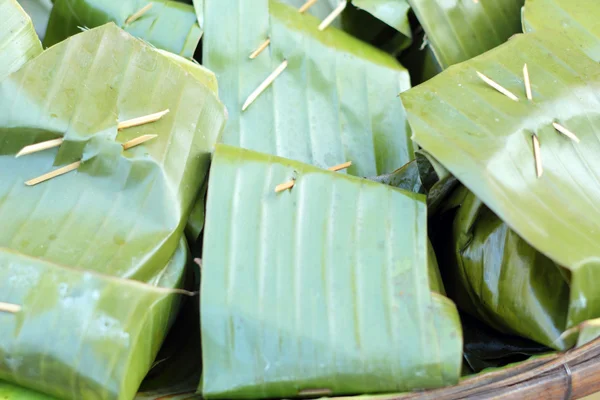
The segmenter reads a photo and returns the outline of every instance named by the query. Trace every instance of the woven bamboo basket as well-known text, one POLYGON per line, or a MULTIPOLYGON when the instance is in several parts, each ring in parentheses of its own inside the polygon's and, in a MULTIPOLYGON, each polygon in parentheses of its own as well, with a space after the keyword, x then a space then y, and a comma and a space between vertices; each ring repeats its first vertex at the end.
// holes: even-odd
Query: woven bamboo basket
POLYGON ((539 356, 512 366, 464 379, 456 386, 434 390, 386 397, 378 400, 449 400, 469 398, 474 399, 519 399, 530 400, 579 399, 600 391, 600 338, 579 348, 564 353, 539 356))

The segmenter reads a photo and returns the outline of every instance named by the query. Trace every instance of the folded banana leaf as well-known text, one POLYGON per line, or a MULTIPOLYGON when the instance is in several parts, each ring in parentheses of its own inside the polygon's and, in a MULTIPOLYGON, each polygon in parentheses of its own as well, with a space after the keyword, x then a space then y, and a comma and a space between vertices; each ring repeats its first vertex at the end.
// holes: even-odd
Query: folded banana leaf
POLYGON ((131 399, 149 368, 177 310, 172 289, 179 287, 187 257, 186 245, 181 240, 185 224, 207 172, 210 154, 225 122, 225 109, 212 91, 175 62, 111 24, 74 36, 42 53, 0 83, 0 248, 6 249, 6 261, 0 261, 0 270, 7 274, 0 284, 0 302, 21 305, 22 313, 0 315, 3 338, 0 349, 0 378, 62 398, 86 398, 85 393, 102 393, 104 398, 131 399), (171 111, 156 122, 118 131, 117 122, 166 109, 171 111), (77 170, 34 186, 25 186, 25 181, 75 161, 77 170), (55 138, 63 139, 60 147, 16 158, 15 154, 24 146, 55 138), (151 141, 125 151, 121 144, 144 135, 157 135, 151 141), (130 288, 142 288, 138 297, 127 298, 130 288), (66 327, 48 330, 42 342, 38 333, 49 326, 66 327), (94 294, 94 286, 105 288, 94 294), (127 282, 125 278, 145 283, 127 282))
POLYGON ((43 44, 48 47, 60 42, 77 33, 83 28, 94 28, 112 21, 129 33, 146 41, 156 47, 186 57, 192 57, 194 53, 202 35, 202 31, 198 23, 197 16, 193 6, 173 1, 159 0, 55 0, 43 44), (145 11, 137 18, 133 18, 138 11, 145 11))
POLYGON ((520 12, 525 0, 408 0, 419 21, 427 34, 427 39, 439 63, 444 69, 450 66, 464 61, 481 54, 503 43, 512 35, 521 32, 520 12))
POLYGON ((150 285, 75 268, 65 267, 4 248, 0 249, 0 301, 21 307, 16 313, 0 313, 0 336, 0 379, 39 391, 63 399, 81 399, 93 397, 108 399, 132 399, 150 367, 175 314, 183 292, 171 289, 181 286, 186 259, 187 247, 183 241, 178 250, 157 281, 150 285))
POLYGON ((0 217, 4 223, 0 235, 0 245, 57 263, 95 270, 129 279, 151 282, 156 279, 174 252, 199 189, 205 180, 211 152, 225 121, 225 109, 212 92, 169 59, 110 24, 77 35, 43 53, 0 84, 0 143, 0 217), (77 171, 31 187, 23 183, 54 169, 80 160, 81 164, 77 171), (117 122, 165 110, 172 110, 159 121, 117 132, 117 122), (17 158, 13 157, 24 146, 55 138, 64 139, 61 147, 17 158), (125 152, 120 144, 143 135, 157 135, 155 139, 125 152))
POLYGON ((42 47, 29 16, 23 10, 16 0, 0 0, 0 82, 13 72, 17 71, 22 65, 42 52, 42 47))
MULTIPOLYGON (((411 44, 412 34, 406 13, 409 9, 408 5, 400 11, 405 11, 404 18, 401 28, 404 32, 399 32, 396 27, 391 26, 379 17, 387 17, 388 21, 395 21, 397 26, 402 23, 396 19, 397 10, 393 12, 380 8, 376 8, 378 1, 374 3, 368 2, 362 4, 366 9, 359 8, 356 1, 348 4, 340 18, 341 22, 341 28, 348 33, 361 40, 381 49, 394 56, 398 55, 411 44), (379 15, 374 14, 378 11, 379 15)), ((400 5, 407 4, 401 1, 400 5)))
POLYGON ((322 32, 318 30, 319 21, 310 15, 302 15, 295 9, 275 1, 205 0, 206 32, 203 47, 205 65, 217 74, 220 84, 221 98, 227 106, 230 118, 222 139, 223 143, 277 155, 323 167, 329 167, 348 161, 353 163, 347 173, 362 176, 374 176, 392 172, 413 158, 413 146, 397 94, 410 86, 408 73, 394 58, 332 27, 322 32), (288 66, 263 93, 243 112, 242 107, 249 96, 285 60, 288 66), (269 36, 271 46, 254 59, 247 57, 269 36))
MULTIPOLYGON (((521 258, 530 260, 524 265, 510 264, 521 268, 522 276, 537 273, 535 287, 547 286, 558 289, 548 292, 543 305, 536 302, 523 311, 533 318, 540 318, 536 310, 547 307, 563 295, 568 305, 566 319, 555 316, 543 324, 554 328, 542 332, 558 349, 570 344, 556 337, 562 330, 571 328, 586 320, 600 316, 600 294, 596 287, 600 272, 600 251, 597 244, 600 240, 599 212, 600 188, 594 171, 598 170, 600 107, 596 93, 600 87, 600 66, 580 51, 578 45, 568 41, 560 31, 542 31, 516 37, 501 47, 451 69, 401 96, 416 140, 517 234, 513 235, 491 221, 479 229, 510 241, 504 243, 515 248, 509 253, 519 264, 521 258), (516 102, 487 85, 477 75, 478 70, 517 96, 516 102), (543 175, 538 178, 533 148, 533 133, 540 139, 543 175), (533 101, 527 101, 523 74, 524 64, 528 65, 533 101), (576 133, 580 144, 559 133, 553 122, 576 133), (556 264, 567 269, 568 287, 558 290, 564 283, 556 264), (551 285, 543 279, 552 275, 557 276, 551 285), (534 249, 546 256, 546 260, 535 254, 534 249)), ((499 292, 489 294, 498 308, 512 307, 511 302, 520 302, 524 293, 499 299, 499 292)), ((502 281, 488 285, 500 288, 523 283, 506 274, 491 272, 502 281)), ((461 232, 466 233, 469 224, 465 222, 461 232)), ((479 239, 482 246, 487 235, 482 234, 479 239)), ((511 323, 511 328, 515 331, 519 327, 511 323)))
POLYGON ((442 239, 448 244, 440 254, 440 258, 444 260, 444 275, 448 292, 460 309, 480 319, 498 331, 524 337, 558 350, 564 350, 574 344, 560 337, 565 329, 569 300, 569 283, 557 264, 532 247, 520 237, 465 187, 459 187, 447 202, 458 207, 444 212, 454 212, 451 233, 442 239))
POLYGON ((410 6, 406 0, 352 0, 352 4, 361 9, 371 14, 388 25, 394 28, 410 39, 412 36, 411 28, 408 18, 408 13, 410 9, 410 6))
POLYGON ((596 0, 527 0, 523 9, 523 31, 530 32, 545 29, 556 30, 578 45, 580 49, 595 61, 600 61, 600 26, 598 22, 598 16, 600 12, 600 3, 596 0))
POLYGON ((339 395, 392 392, 436 387, 456 383, 459 377, 462 353, 462 333, 455 306, 446 298, 432 291, 434 284, 428 278, 426 207, 423 196, 362 179, 328 171, 294 161, 219 144, 214 154, 209 183, 201 289, 201 325, 204 371, 200 390, 205 398, 282 398, 301 395, 339 395), (276 186, 291 179, 296 181, 291 190, 280 193, 274 191, 276 186))

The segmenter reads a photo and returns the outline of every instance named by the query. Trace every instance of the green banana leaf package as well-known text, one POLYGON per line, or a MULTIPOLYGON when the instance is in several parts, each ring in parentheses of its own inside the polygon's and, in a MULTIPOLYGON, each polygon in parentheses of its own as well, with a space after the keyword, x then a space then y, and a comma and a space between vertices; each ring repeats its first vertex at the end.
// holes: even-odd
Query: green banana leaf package
POLYGON ((225 110, 212 89, 198 80, 188 69, 110 23, 78 34, 36 56, 0 82, 0 263, 0 302, 10 312, 0 312, 0 380, 15 383, 61 399, 130 399, 135 395, 176 315, 183 291, 188 249, 182 236, 185 224, 207 173, 210 155, 226 120, 225 110), (162 118, 150 123, 126 126, 119 123, 162 111, 162 118), (16 157, 28 145, 56 143, 42 151, 16 157), (65 169, 70 171, 47 180, 34 178, 65 169))
POLYGON ((200 390, 205 398, 281 398, 312 395, 374 394, 431 388, 456 383, 459 378, 462 354, 462 333, 455 305, 441 294, 440 282, 429 274, 426 207, 423 196, 359 178, 324 170, 294 161, 219 144, 213 158, 209 183, 201 287, 201 326, 204 370, 200 390), (292 178, 295 184, 290 190, 278 193, 274 189, 292 178))
POLYGON ((599 65, 587 56, 589 52, 581 43, 570 41, 562 30, 542 30, 518 36, 492 51, 449 69, 438 76, 402 95, 415 141, 435 158, 473 193, 462 188, 445 208, 459 207, 452 224, 448 250, 441 259, 449 260, 449 265, 440 268, 454 279, 446 281, 447 288, 462 307, 498 329, 524 336, 556 349, 566 349, 576 344, 578 324, 600 316, 600 300, 595 286, 599 257, 597 239, 599 218, 595 213, 599 196, 595 174, 598 108, 595 92, 600 74, 599 65))
POLYGON ((174 1, 162 0, 55 0, 51 13, 44 41, 44 46, 51 46, 62 41, 86 28, 92 28, 100 26, 109 22, 113 22, 134 36, 141 38, 154 46, 182 56, 187 58, 192 57, 202 36, 202 30, 199 25, 197 15, 193 6, 174 1))
POLYGON ((274 0, 262 0, 249 3, 242 0, 205 0, 205 34, 203 46, 203 63, 215 73, 219 82, 220 97, 228 108, 229 120, 221 140, 222 143, 280 156, 326 168, 350 161, 349 174, 360 176, 375 176, 392 172, 412 159, 414 149, 398 94, 411 86, 408 72, 393 57, 331 26, 323 31, 318 30, 319 20, 310 15, 301 14, 294 8, 274 0), (269 87, 253 101, 247 101, 255 91, 275 70, 281 72, 269 87), (269 46, 254 58, 248 58, 267 38, 271 39, 269 46), (219 19, 223 15, 233 16, 225 20, 219 19))

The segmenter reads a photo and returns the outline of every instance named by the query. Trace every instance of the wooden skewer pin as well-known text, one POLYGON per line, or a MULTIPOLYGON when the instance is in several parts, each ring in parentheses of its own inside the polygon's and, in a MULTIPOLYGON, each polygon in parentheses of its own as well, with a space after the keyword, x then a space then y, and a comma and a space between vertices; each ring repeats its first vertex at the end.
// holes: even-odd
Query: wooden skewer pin
POLYGON ((328 389, 306 389, 299 391, 298 395, 303 396, 329 396, 332 394, 332 390, 328 389))
POLYGON ((257 49, 252 52, 249 56, 250 59, 254 59, 264 51, 269 45, 271 40, 269 39, 271 38, 267 38, 257 49))
POLYGON ((515 101, 519 101, 518 97, 508 90, 499 84, 483 74, 477 71, 476 70, 477 75, 487 84, 498 91, 511 99, 515 101))
POLYGON ((38 152, 53 148, 58 147, 63 143, 64 139, 62 138, 54 139, 23 147, 16 155, 16 158, 38 152))
POLYGON ((33 186, 51 179, 60 176, 77 169, 81 164, 81 160, 73 163, 45 174, 39 177, 30 180, 24 183, 28 186, 33 186))
POLYGON ((126 129, 146 124, 158 121, 165 115, 171 111, 168 109, 162 111, 144 116, 121 122, 118 123, 117 129, 120 130, 126 129))
POLYGON ((319 31, 322 31, 326 29, 344 10, 346 8, 347 2, 346 0, 341 0, 340 4, 324 19, 318 27, 319 31))
POLYGON ((523 71, 524 80, 526 92, 527 99, 531 101, 533 99, 531 86, 529 73, 528 70, 527 64, 524 64, 523 71))
POLYGON ((572 132, 563 126, 555 122, 554 121, 553 126, 553 127, 558 131, 577 143, 580 143, 580 139, 572 132))
POLYGON ((22 307, 18 305, 14 304, 0 302, 0 312, 13 313, 18 313, 21 311, 22 307))
MULTIPOLYGON (((275 191, 277 193, 293 188, 295 184, 295 179, 294 179, 287 182, 280 184, 276 186, 275 191)), ((328 170, 331 171, 335 172, 348 168, 352 165, 352 161, 349 161, 335 166, 329 167, 328 170)))
POLYGON ((281 73, 286 69, 288 65, 288 61, 284 60, 259 86, 259 87, 252 92, 245 102, 242 107, 242 111, 244 111, 259 97, 262 92, 267 89, 281 73))
POLYGON ((315 4, 318 0, 307 0, 298 10, 299 13, 303 13, 305 12, 315 4))
POLYGON ((541 177, 543 173, 543 168, 541 156, 540 144, 538 138, 536 134, 532 134, 533 147, 534 155, 536 170, 537 178, 541 177))
POLYGON ((122 144, 123 150, 125 151, 149 141, 159 136, 155 134, 150 134, 148 135, 143 135, 126 142, 122 144))
POLYGON ((334 172, 339 171, 348 168, 353 165, 351 161, 349 161, 335 166, 330 167, 327 169, 334 172))
POLYGON ((126 26, 138 19, 153 7, 153 3, 150 3, 145 6, 130 16, 129 16, 125 22, 126 26))
POLYGON ((275 191, 277 193, 279 193, 292 188, 295 184, 295 180, 290 180, 290 181, 280 184, 276 186, 275 191))

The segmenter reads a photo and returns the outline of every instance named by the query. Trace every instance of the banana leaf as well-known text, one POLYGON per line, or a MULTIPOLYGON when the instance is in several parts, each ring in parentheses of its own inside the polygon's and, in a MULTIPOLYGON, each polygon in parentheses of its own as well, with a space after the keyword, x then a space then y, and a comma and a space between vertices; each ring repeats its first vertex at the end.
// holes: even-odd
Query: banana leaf
MULTIPOLYGON (((141 285, 120 279, 137 280, 151 286, 178 287, 187 257, 181 238, 199 188, 205 180, 211 152, 225 121, 225 110, 212 91, 167 57, 109 23, 72 37, 44 52, 0 83, 0 221, 0 248, 7 248, 12 263, 0 263, 9 276, 0 283, 0 301, 21 304, 32 311, 32 322, 17 317, 0 315, 7 323, 0 323, 4 339, 1 343, 0 360, 0 378, 63 398, 86 398, 78 393, 105 393, 105 398, 131 398, 148 370, 169 326, 167 322, 178 309, 171 299, 173 290, 144 289, 139 301, 159 301, 166 304, 155 309, 149 303, 140 308, 116 307, 115 304, 136 304, 112 296, 113 292, 126 295, 129 286, 141 285), (93 331, 84 336, 85 321, 70 330, 72 337, 59 330, 50 330, 46 342, 37 343, 33 340, 34 332, 38 339, 43 323, 75 324, 72 312, 49 301, 54 295, 51 287, 45 294, 42 285, 17 290, 19 281, 34 281, 27 272, 30 267, 44 270, 62 292, 69 289, 68 279, 85 283, 95 272, 119 281, 101 294, 102 306, 127 310, 126 314, 118 315, 123 332, 138 336, 132 343, 123 336, 104 336, 100 351, 93 331), (117 132, 117 122, 169 108, 171 112, 159 121, 117 132), (26 180, 81 159, 78 170, 32 187, 23 184, 26 180), (16 154, 23 146, 58 137, 65 140, 59 148, 15 158, 16 154), (151 141, 124 152, 121 143, 145 134, 158 135, 151 141), (119 361, 114 370, 107 369, 108 361, 119 361), (60 286, 60 278, 64 276, 68 284, 60 286), (61 272, 61 265, 68 267, 69 274, 61 272)), ((103 321, 98 313, 93 320, 103 321)))
POLYGON ((77 35, 43 53, 0 84, 0 128, 0 217, 4 223, 0 235, 0 244, 33 256, 64 265, 73 265, 146 282, 155 280, 174 252, 197 194, 205 179, 211 152, 225 121, 225 109, 212 92, 167 58, 110 24, 77 35), (79 170, 29 188, 24 182, 53 169, 82 159, 79 170), (117 120, 126 120, 165 109, 172 111, 157 122, 117 132, 117 120), (62 136, 64 143, 58 148, 18 158, 13 157, 23 146, 62 136), (141 146, 123 152, 121 143, 146 134, 159 136, 141 146))
POLYGON ((16 0, 0 0, 0 82, 13 72, 17 71, 22 65, 42 52, 42 47, 29 16, 23 10, 16 0))
MULTIPOLYGON (((307 13, 312 15, 321 20, 325 19, 335 8, 342 0, 319 0, 311 6, 306 12, 307 13)), ((303 6, 308 0, 277 0, 284 4, 287 4, 297 9, 303 6)), ((341 29, 341 18, 337 18, 339 19, 334 20, 331 26, 334 26, 341 29)))
MULTIPOLYGON (((371 3, 365 3, 364 5, 367 9, 358 8, 355 4, 357 2, 351 2, 345 9, 340 19, 341 23, 341 28, 348 33, 359 39, 385 51, 395 57, 398 55, 411 44, 412 36, 406 15, 405 14, 407 26, 402 29, 409 34, 398 31, 396 27, 392 27, 387 23, 374 14, 375 8, 371 3)), ((378 11, 382 14, 382 9, 378 11)), ((408 11, 408 6, 405 11, 408 11)))
POLYGON ((205 0, 206 33, 203 46, 205 65, 217 74, 220 84, 221 98, 228 108, 229 121, 222 138, 223 143, 277 155, 323 167, 329 167, 348 161, 353 161, 348 174, 363 176, 374 176, 391 172, 413 159, 413 146, 397 94, 410 86, 408 73, 394 58, 332 27, 320 32, 317 28, 319 21, 312 16, 299 14, 297 10, 276 1, 261 0, 250 3, 238 0, 205 0), (289 61, 287 68, 245 111, 241 110, 246 98, 285 60, 289 61), (271 40, 270 47, 253 60, 247 56, 264 41, 268 35, 271 40))
POLYGON ((408 0, 419 21, 422 25, 427 35, 427 39, 439 63, 443 69, 481 54, 503 43, 514 34, 521 32, 520 12, 525 0, 483 0, 479 1, 467 0, 408 0))
POLYGON ((413 37, 408 17, 410 6, 406 0, 352 0, 353 5, 371 14, 388 25, 392 27, 409 38, 413 37))
POLYGON ((201 290, 201 327, 204 371, 200 390, 205 398, 277 398, 294 397, 312 390, 334 395, 381 393, 437 387, 456 383, 459 377, 462 353, 462 333, 455 306, 447 298, 433 292, 428 276, 426 207, 423 196, 290 160, 219 144, 214 154, 209 183, 201 290), (282 193, 274 193, 274 187, 295 178, 294 188, 282 193))
POLYGON ((555 30, 578 45, 580 49, 596 62, 600 62, 600 26, 596 20, 600 12, 600 3, 595 0, 527 0, 523 9, 523 31, 530 32, 545 29, 555 30))
POLYGON ((37 34, 40 39, 44 38, 50 14, 52 7, 52 2, 49 0, 18 0, 19 3, 24 10, 31 18, 37 34))
POLYGON ((565 331, 569 299, 569 283, 558 265, 532 247, 512 230, 474 195, 464 187, 459 187, 447 202, 454 204, 459 208, 444 211, 454 212, 451 233, 442 239, 447 243, 440 255, 444 262, 443 270, 448 293, 461 309, 483 321, 498 331, 527 338, 558 350, 564 350, 573 345, 573 341, 565 341, 561 334, 565 331))
POLYGON ((186 57, 192 57, 201 38, 202 34, 193 5, 164 0, 55 0, 43 44, 47 47, 52 46, 79 32, 82 28, 94 28, 109 22, 113 22, 129 33, 146 41, 156 47, 186 57), (127 19, 143 8, 152 3, 152 8, 146 10, 140 17, 128 23, 127 19))
POLYGON ((26 387, 63 399, 78 399, 94 397, 109 399, 132 399, 152 363, 184 292, 171 289, 180 286, 186 261, 187 246, 183 242, 157 281, 150 285, 71 267, 65 267, 4 248, 0 249, 0 301, 21 306, 21 310, 14 314, 0 313, 0 333, 3 338, 0 345, 0 379, 26 387))
MULTIPOLYGON (((600 197, 600 189, 594 171, 598 170, 599 106, 596 93, 600 86, 600 66, 580 51, 578 45, 568 41, 559 31, 541 31, 516 37, 501 47, 451 69, 402 95, 415 140, 438 160, 521 238, 533 248, 548 258, 543 269, 545 275, 556 273, 557 265, 566 268, 569 281, 567 320, 546 321, 548 325, 556 325, 556 330, 545 332, 550 337, 600 315, 600 293, 595 286, 600 274, 600 252, 597 244, 600 240, 598 204, 600 197), (478 78, 476 71, 480 71, 517 95, 520 101, 514 101, 493 89, 478 78), (544 174, 537 179, 532 146, 532 133, 540 139, 544 174), (561 123, 577 134, 582 143, 578 144, 554 130, 553 122, 561 123), (534 101, 527 101, 522 70, 526 62, 529 68, 534 101)), ((499 285, 510 285, 511 276, 502 276, 499 285)), ((504 307, 504 301, 520 301, 519 296, 510 296, 497 305, 504 307)), ((553 298, 565 295, 559 291, 548 294, 553 298)), ((536 276, 536 286, 546 284, 536 276)), ((526 309, 527 313, 534 314, 536 309, 526 309)), ((515 244, 515 250, 523 246, 515 244)), ((535 268, 535 264, 523 267, 535 268)))

